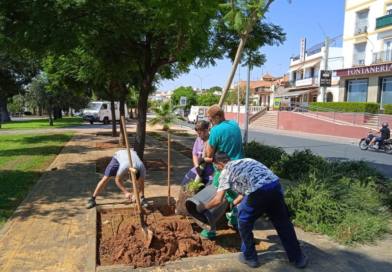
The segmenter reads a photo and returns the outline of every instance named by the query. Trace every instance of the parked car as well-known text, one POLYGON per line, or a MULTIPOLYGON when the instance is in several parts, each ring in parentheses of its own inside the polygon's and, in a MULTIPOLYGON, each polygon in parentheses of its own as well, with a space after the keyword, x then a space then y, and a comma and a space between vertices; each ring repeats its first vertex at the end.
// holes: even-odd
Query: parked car
MULTIPOLYGON (((88 104, 87 108, 83 110, 83 119, 90 122, 91 125, 95 122, 103 122, 104 124, 108 124, 112 119, 112 115, 110 107, 110 102, 108 101, 93 101, 88 104)), ((120 120, 119 102, 115 102, 115 114, 116 120, 120 120)), ((129 118, 127 106, 125 104, 125 118, 129 118)))

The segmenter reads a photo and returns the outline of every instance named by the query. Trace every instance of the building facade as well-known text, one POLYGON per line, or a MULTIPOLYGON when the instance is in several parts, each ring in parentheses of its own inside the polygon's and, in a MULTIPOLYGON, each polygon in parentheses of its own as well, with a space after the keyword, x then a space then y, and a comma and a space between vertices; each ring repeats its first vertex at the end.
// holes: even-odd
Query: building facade
POLYGON ((392 0, 346 0, 345 5, 345 14, 343 43, 344 65, 343 69, 339 69, 335 72, 341 78, 339 86, 339 101, 356 102, 375 102, 380 104, 382 110, 384 104, 392 104, 392 0))
POLYGON ((335 45, 339 42, 337 38, 330 41, 330 45, 326 46, 324 42, 306 49, 306 39, 301 40, 300 55, 290 58, 289 75, 290 87, 281 92, 276 97, 281 99, 281 103, 289 106, 289 107, 297 104, 306 105, 311 102, 322 101, 333 102, 339 100, 339 78, 334 73, 331 80, 331 86, 326 88, 323 93, 322 87, 320 87, 320 71, 325 70, 335 70, 343 67, 343 55, 342 48, 335 45))

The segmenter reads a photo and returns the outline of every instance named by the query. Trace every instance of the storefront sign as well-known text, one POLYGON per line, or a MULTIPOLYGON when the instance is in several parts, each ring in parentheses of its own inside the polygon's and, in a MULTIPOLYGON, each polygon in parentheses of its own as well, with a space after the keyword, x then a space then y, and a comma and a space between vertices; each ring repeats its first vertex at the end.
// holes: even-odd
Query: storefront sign
POLYGON ((369 66, 359 67, 347 69, 336 70, 336 72, 337 76, 342 77, 357 76, 380 73, 392 72, 392 64, 390 63, 388 64, 377 65, 369 66))
POLYGON ((302 38, 300 44, 300 60, 301 62, 305 61, 306 45, 306 38, 302 38))
POLYGON ((273 107, 275 109, 279 109, 280 107, 281 102, 282 98, 274 98, 274 102, 273 107))
POLYGON ((320 73, 320 86, 323 87, 329 87, 331 86, 332 72, 333 71, 325 70, 321 70, 320 73))

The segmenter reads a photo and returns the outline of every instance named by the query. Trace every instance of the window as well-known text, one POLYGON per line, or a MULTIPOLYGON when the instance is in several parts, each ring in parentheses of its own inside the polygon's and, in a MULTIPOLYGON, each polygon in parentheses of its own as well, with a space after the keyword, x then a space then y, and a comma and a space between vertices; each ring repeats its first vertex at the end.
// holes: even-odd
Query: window
POLYGON ((383 105, 388 104, 392 104, 392 77, 386 77, 381 79, 381 95, 380 104, 383 105))
POLYGON ((353 61, 353 65, 364 65, 365 63, 366 47, 366 43, 367 42, 363 43, 354 44, 354 52, 353 61))
POLYGON ((392 4, 388 4, 386 7, 386 14, 388 15, 392 15, 392 4))
POLYGON ((102 107, 103 110, 107 110, 108 109, 108 105, 107 104, 103 104, 102 107))
POLYGON ((392 39, 387 39, 385 40, 384 41, 384 51, 382 56, 381 57, 382 61, 391 61, 392 59, 392 39))
POLYGON ((347 87, 346 101, 349 102, 367 102, 368 90, 368 79, 361 79, 357 80, 348 80, 347 87))
POLYGON ((358 34, 367 33, 368 17, 369 10, 364 10, 356 13, 356 21, 355 32, 356 36, 358 34))

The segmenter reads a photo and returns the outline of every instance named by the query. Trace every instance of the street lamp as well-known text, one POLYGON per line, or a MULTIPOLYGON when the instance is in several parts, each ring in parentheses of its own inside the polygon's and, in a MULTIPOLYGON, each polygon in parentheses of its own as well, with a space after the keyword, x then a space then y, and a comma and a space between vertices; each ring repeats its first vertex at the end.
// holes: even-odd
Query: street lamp
POLYGON ((203 78, 200 76, 196 74, 191 74, 199 78, 200 82, 200 90, 202 93, 202 84, 203 78))

